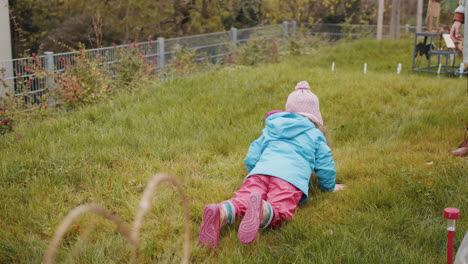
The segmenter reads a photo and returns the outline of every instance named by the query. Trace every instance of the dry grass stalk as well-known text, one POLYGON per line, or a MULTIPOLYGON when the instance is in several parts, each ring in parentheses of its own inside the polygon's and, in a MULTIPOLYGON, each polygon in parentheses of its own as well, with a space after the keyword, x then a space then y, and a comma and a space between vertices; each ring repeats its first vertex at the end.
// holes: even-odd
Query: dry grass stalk
POLYGON ((97 204, 85 204, 71 210, 68 215, 64 218, 57 229, 44 257, 44 264, 53 264, 60 242, 63 238, 66 233, 73 222, 75 220, 83 214, 89 212, 93 212, 113 222, 117 225, 117 229, 119 233, 126 237, 129 243, 134 247, 136 243, 131 234, 128 228, 126 223, 121 220, 117 215, 101 206, 97 204))
MULTIPOLYGON (((73 222, 75 220, 83 214, 89 212, 93 212, 117 224, 118 232, 126 237, 131 246, 131 263, 135 263, 136 257, 137 246, 144 215, 148 212, 151 207, 151 201, 155 193, 157 185, 162 182, 167 181, 175 185, 183 200, 185 224, 184 245, 182 263, 187 264, 189 263, 190 250, 190 225, 189 202, 188 198, 185 194, 181 185, 176 178, 166 174, 156 174, 151 178, 147 187, 145 188, 135 220, 133 224, 133 231, 130 232, 125 222, 124 222, 114 213, 97 204, 85 204, 71 210, 67 216, 62 221, 57 229, 44 257, 44 264, 50 264, 54 263, 55 258, 60 242, 73 222)), ((94 229, 93 227, 89 232, 94 229)))
POLYGON ((74 259, 78 258, 80 248, 88 238, 93 231, 95 230, 96 226, 93 222, 91 225, 86 227, 85 229, 80 231, 80 238, 75 244, 71 250, 71 253, 68 254, 68 258, 67 259, 64 263, 74 263, 74 259))
POLYGON ((132 248, 131 263, 135 263, 136 259, 136 254, 139 235, 144 215, 148 212, 151 207, 151 201, 155 193, 157 185, 162 182, 167 181, 175 185, 183 200, 185 223, 184 246, 182 264, 189 264, 190 248, 190 223, 189 202, 188 198, 185 194, 181 185, 176 178, 166 174, 158 173, 151 178, 149 182, 147 187, 145 188, 143 196, 140 202, 140 206, 137 213, 134 223, 133 222, 132 240, 135 241, 132 248))

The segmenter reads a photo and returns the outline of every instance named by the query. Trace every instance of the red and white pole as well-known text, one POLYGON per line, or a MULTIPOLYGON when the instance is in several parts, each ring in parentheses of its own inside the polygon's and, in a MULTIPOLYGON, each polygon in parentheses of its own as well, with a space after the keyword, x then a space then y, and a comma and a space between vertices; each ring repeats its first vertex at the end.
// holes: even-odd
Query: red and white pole
POLYGON ((459 219, 459 209, 455 208, 445 208, 444 211, 444 217, 448 219, 447 228, 448 233, 447 254, 447 264, 452 264, 453 262, 453 242, 455 227, 456 219, 459 219))

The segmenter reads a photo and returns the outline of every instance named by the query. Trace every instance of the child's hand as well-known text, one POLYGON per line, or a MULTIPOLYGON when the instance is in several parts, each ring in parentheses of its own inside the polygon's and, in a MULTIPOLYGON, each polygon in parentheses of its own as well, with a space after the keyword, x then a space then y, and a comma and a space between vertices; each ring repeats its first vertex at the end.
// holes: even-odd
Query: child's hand
POLYGON ((346 189, 346 186, 343 184, 335 184, 335 187, 334 192, 341 191, 346 189))

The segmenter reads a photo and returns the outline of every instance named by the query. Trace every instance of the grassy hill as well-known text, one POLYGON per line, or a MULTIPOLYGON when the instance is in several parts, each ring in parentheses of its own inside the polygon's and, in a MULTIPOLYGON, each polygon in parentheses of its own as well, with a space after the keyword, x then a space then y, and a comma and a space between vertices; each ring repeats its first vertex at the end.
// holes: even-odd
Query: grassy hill
MULTIPOLYGON (((252 67, 234 66, 154 83, 132 94, 123 93, 105 102, 18 126, 15 131, 0 139, 0 263, 40 263, 57 226, 70 209, 84 203, 97 202, 117 213, 127 222, 131 223, 147 180, 156 172, 168 172, 178 177, 191 201, 192 239, 191 263, 443 263, 446 255, 446 222, 442 215, 444 207, 459 207, 463 217, 458 221, 455 242, 457 249, 468 226, 466 217, 468 198, 467 158, 453 158, 449 153, 463 138, 468 116, 466 79, 411 73, 412 42, 407 40, 376 42, 371 39, 315 49, 311 54, 284 58, 281 63, 252 67), (269 110, 283 110, 287 96, 300 80, 307 80, 320 99, 321 109, 338 172, 337 181, 347 185, 347 191, 327 194, 312 189, 309 201, 299 207, 293 220, 278 229, 261 232, 253 244, 243 245, 237 239, 238 223, 223 230, 218 248, 213 251, 199 248, 196 243, 203 205, 228 199, 240 185, 246 173, 243 159, 251 142, 258 137, 263 126, 263 117, 269 110), (403 64, 403 74, 395 74, 398 62, 403 64), (368 74, 362 74, 363 63, 368 63, 368 74), (337 72, 331 73, 330 67, 334 60, 337 72)), ((173 187, 163 184, 156 193, 151 211, 145 218, 139 250, 139 263, 180 263, 184 228, 181 199, 173 187)), ((66 236, 58 256, 59 261, 65 261, 74 243, 82 243, 75 251, 77 263, 124 263, 128 261, 130 252, 124 238, 116 233, 113 225, 88 214, 79 220, 66 236), (86 242, 80 241, 79 236, 94 224, 97 231, 89 233, 86 242)))

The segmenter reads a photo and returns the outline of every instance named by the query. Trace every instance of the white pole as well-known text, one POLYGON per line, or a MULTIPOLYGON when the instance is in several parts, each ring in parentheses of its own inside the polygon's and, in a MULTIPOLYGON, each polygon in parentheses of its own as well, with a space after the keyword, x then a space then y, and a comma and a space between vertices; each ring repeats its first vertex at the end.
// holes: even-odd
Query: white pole
POLYGON ((438 78, 440 76, 440 72, 441 70, 442 64, 439 64, 437 74, 438 78))
POLYGON ((364 66, 364 74, 367 74, 367 63, 365 63, 364 66))
POLYGON ((417 33, 422 32, 422 25, 423 7, 423 0, 418 0, 417 5, 417 16, 416 27, 416 31, 417 33))
POLYGON ((377 40, 381 40, 382 39, 383 29, 383 23, 384 5, 384 0, 379 0, 378 13, 377 30, 377 40))
MULTIPOLYGON (((0 36, 2 36, 0 39, 0 60, 6 60, 2 63, 0 63, 0 69, 4 68, 4 76, 0 76, 0 78, 4 78, 13 77, 13 65, 11 61, 12 57, 12 50, 11 41, 10 30, 9 9, 7 0, 0 0, 0 36)), ((0 98, 4 95, 7 90, 13 90, 13 82, 11 80, 7 82, 8 87, 4 87, 0 84, 0 98)))
POLYGON ((12 59, 11 39, 10 32, 10 25, 9 12, 8 1, 6 0, 0 0, 0 33, 1 37, 0 46, 0 60, 3 60, 12 59))
POLYGON ((463 72, 465 67, 465 65, 466 64, 462 63, 461 62, 459 70, 460 74, 460 78, 464 77, 463 76, 463 72))
POLYGON ((335 62, 332 62, 331 71, 332 72, 336 71, 335 70, 335 62))
POLYGON ((163 37, 159 37, 157 38, 158 48, 158 65, 160 69, 164 68, 165 64, 165 40, 163 37))
POLYGON ((397 67, 397 74, 400 74, 402 69, 402 65, 400 62, 397 67))

